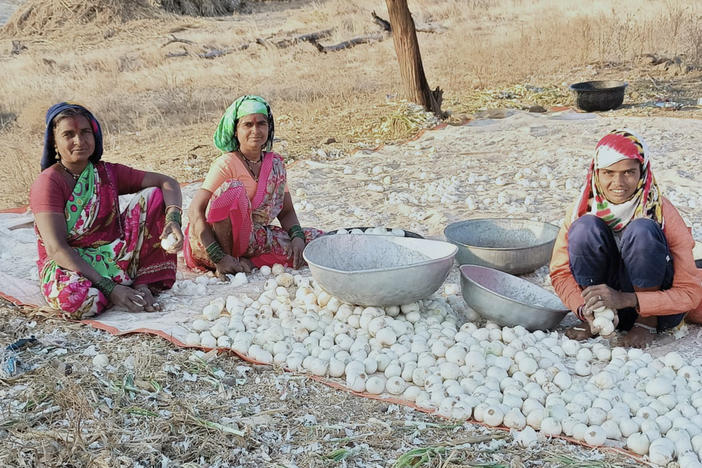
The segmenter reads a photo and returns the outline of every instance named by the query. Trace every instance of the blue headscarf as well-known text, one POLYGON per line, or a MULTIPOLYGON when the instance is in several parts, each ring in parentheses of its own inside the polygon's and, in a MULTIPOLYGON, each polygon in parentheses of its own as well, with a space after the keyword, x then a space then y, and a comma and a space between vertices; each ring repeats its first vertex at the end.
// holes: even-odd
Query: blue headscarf
POLYGON ((261 113, 267 117, 268 125, 268 138, 264 146, 265 151, 271 151, 274 137, 274 120, 269 105, 262 97, 254 95, 243 95, 227 108, 214 134, 213 139, 215 146, 223 152, 231 152, 239 149, 239 143, 235 135, 236 127, 239 119, 244 116, 257 113, 261 113))
POLYGON ((41 169, 42 171, 53 165, 57 161, 53 131, 53 119, 60 113, 68 109, 79 109, 85 112, 91 125, 93 131, 95 143, 95 148, 93 153, 89 158, 91 162, 96 163, 100 160, 103 152, 103 142, 101 128, 98 122, 89 110, 78 104, 66 102, 61 102, 50 107, 47 112, 45 121, 46 125, 43 154, 41 161, 41 169))

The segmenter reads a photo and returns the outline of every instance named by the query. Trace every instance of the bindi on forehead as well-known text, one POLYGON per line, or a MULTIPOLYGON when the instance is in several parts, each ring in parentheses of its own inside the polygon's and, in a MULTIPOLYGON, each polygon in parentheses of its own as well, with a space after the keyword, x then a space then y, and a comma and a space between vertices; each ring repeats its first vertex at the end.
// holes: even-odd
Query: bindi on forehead
POLYGON ((55 128, 58 131, 62 129, 71 128, 89 129, 92 130, 92 127, 88 119, 83 116, 70 116, 62 119, 57 123, 55 128))
POLYGON ((259 123, 263 122, 267 122, 267 118, 265 115, 261 114, 250 114, 240 118, 239 122, 241 123, 252 122, 259 123))

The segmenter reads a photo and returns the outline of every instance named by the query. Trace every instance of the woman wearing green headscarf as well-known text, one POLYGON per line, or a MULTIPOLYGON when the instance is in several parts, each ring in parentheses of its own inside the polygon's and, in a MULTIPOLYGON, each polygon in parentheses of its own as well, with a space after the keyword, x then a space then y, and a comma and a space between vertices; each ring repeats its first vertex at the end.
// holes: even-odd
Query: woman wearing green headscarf
POLYGON ((202 186, 195 195, 189 209, 190 223, 185 232, 184 255, 188 267, 214 270, 218 276, 244 271, 248 272, 254 267, 277 263, 298 268, 303 264, 302 252, 306 244, 323 233, 313 228, 301 228, 287 187, 285 167, 281 156, 271 151, 274 134, 274 120, 268 103, 260 96, 246 95, 237 99, 225 112, 214 135, 214 145, 224 153, 213 162, 202 186), (275 218, 279 219, 280 227, 271 225, 275 218))

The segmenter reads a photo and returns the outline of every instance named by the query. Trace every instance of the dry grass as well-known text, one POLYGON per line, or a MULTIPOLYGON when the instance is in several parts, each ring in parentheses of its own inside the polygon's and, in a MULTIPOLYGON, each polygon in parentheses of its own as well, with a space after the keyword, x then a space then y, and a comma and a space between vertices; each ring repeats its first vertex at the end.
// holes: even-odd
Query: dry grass
MULTIPOLYGON (((401 86, 392 40, 321 55, 309 42, 282 49, 255 43, 258 38, 284 38, 332 27, 332 36, 322 41, 326 45, 379 30, 370 17, 371 10, 387 17, 383 0, 300 2, 254 2, 255 13, 213 19, 165 14, 145 1, 102 0, 88 4, 69 0, 30 3, 30 14, 16 14, 0 35, 0 48, 10 48, 10 39, 18 39, 29 48, 18 55, 1 58, 0 87, 0 145, 7 149, 0 159, 0 177, 7 181, 0 197, 0 208, 26 203, 29 182, 37 172, 42 140, 44 110, 53 102, 68 99, 85 103, 103 120, 108 158, 167 172, 184 181, 200 178, 214 153, 209 138, 222 112, 236 96, 246 93, 259 93, 271 101, 278 120, 276 148, 288 158, 311 157, 317 149, 351 151, 360 146, 408 137, 428 120, 414 118, 400 99, 401 86), (213 50, 229 52, 210 60, 198 56, 213 50), (188 56, 168 58, 168 54, 184 53, 188 56), (189 41, 168 43, 174 37, 189 41)), ((418 33, 429 84, 444 88, 444 108, 452 113, 451 121, 458 122, 480 109, 490 107, 570 104, 564 84, 585 79, 614 77, 628 80, 642 102, 648 96, 639 89, 650 85, 647 74, 671 81, 663 71, 649 67, 642 71, 635 60, 644 53, 683 57, 684 64, 699 66, 702 55, 702 7, 680 0, 641 0, 625 5, 609 0, 577 5, 551 0, 528 2, 520 0, 418 0, 410 4, 417 25, 436 24, 446 29, 438 34, 418 33), (503 98, 525 83, 535 85, 546 91, 522 93, 517 100, 503 98)), ((234 2, 191 2, 204 15, 234 6, 234 2)))
POLYGON ((13 15, 3 29, 3 33, 9 35, 30 35, 41 36, 54 34, 65 28, 77 28, 87 25, 107 26, 135 19, 158 16, 158 12, 142 0, 100 0, 96 2, 84 2, 77 0, 29 0, 13 15))
POLYGON ((20 358, 30 370, 10 379, 0 379, 0 393, 5 404, 0 422, 0 466, 85 466, 106 467, 129 466, 240 466, 247 467, 278 466, 322 467, 343 466, 421 467, 490 466, 551 468, 573 466, 634 468, 641 465, 621 455, 599 453, 551 439, 527 450, 511 443, 511 437, 504 432, 457 422, 440 420, 414 410, 356 396, 327 387, 305 377, 265 366, 255 368, 231 355, 199 352, 176 348, 160 338, 143 335, 113 337, 85 326, 36 317, 34 323, 16 308, 0 305, 4 319, 0 331, 0 343, 6 344, 34 333, 41 338, 38 343, 21 351, 20 358), (109 367, 95 369, 91 358, 97 352, 109 355, 109 367))
POLYGON ((152 5, 177 14, 197 16, 217 16, 230 14, 238 10, 241 6, 243 0, 149 0, 152 5))

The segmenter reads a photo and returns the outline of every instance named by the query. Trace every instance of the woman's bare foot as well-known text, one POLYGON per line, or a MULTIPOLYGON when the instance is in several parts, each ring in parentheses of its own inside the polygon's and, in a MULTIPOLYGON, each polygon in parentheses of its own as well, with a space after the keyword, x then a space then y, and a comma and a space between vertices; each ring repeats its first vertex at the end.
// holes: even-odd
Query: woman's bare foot
POLYGON ((145 303, 144 310, 148 312, 160 311, 161 309, 160 304, 155 300, 154 295, 150 287, 144 284, 141 284, 134 287, 135 290, 139 291, 143 298, 145 303))
POLYGON ((565 334, 568 338, 579 341, 586 340, 595 336, 591 331, 589 325, 584 322, 583 323, 570 327, 566 329, 565 334))
POLYGON ((618 341, 619 346, 637 348, 644 348, 656 341, 657 336, 650 328, 635 325, 634 327, 625 334, 621 335, 618 341))

